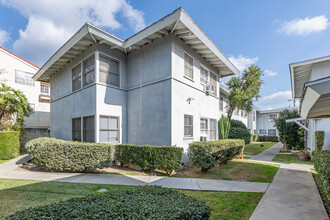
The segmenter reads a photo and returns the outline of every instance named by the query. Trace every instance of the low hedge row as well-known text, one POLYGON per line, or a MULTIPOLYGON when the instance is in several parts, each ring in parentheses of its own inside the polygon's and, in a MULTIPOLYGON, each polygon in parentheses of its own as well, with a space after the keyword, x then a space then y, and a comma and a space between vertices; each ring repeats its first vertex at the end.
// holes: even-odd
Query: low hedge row
POLYGON ((205 203, 183 194, 176 190, 163 188, 155 186, 141 186, 133 188, 116 190, 100 194, 90 195, 80 198, 75 198, 58 203, 40 207, 28 209, 17 213, 7 218, 8 220, 15 219, 25 220, 30 219, 177 219, 188 220, 192 219, 199 220, 209 219, 210 215, 210 209, 205 203))
POLYGON ((251 135, 248 129, 239 127, 231 127, 229 133, 228 138, 231 139, 243 139, 245 143, 245 144, 249 144, 250 143, 251 135))
POLYGON ((258 139, 259 142, 278 142, 278 137, 276 136, 259 136, 258 139))
POLYGON ((116 160, 123 164, 132 164, 140 166, 142 170, 150 172, 156 169, 164 170, 167 174, 171 174, 173 170, 179 169, 181 168, 181 164, 183 152, 183 148, 172 146, 162 146, 164 147, 149 145, 140 145, 124 144, 116 145, 116 152, 115 156, 116 160))
POLYGON ((238 155, 242 155, 244 151, 244 140, 236 139, 224 139, 222 140, 202 142, 194 142, 189 145, 188 152, 189 157, 193 165, 200 168, 204 172, 205 172, 213 167, 218 163, 225 163, 229 160, 231 160, 234 156, 238 155))
POLYGON ((90 143, 86 143, 67 141, 59 140, 54 138, 42 137, 30 141, 26 144, 26 148, 28 152, 32 157, 34 162, 39 165, 44 166, 51 171, 61 171, 80 172, 85 171, 91 169, 107 167, 111 166, 114 159, 115 147, 110 144, 90 143))
POLYGON ((0 160, 6 160, 11 159, 18 156, 19 154, 20 147, 19 136, 19 132, 15 131, 0 131, 0 160))
POLYGON ((330 201, 330 152, 329 150, 325 150, 319 151, 321 150, 316 150, 315 152, 314 150, 313 162, 315 169, 318 173, 323 184, 323 189, 324 189, 329 201, 330 201))

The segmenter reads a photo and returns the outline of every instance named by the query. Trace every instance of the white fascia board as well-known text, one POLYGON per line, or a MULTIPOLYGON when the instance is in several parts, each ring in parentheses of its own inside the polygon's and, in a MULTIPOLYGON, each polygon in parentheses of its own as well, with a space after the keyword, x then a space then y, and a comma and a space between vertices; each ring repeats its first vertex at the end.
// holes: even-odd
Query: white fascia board
POLYGON ((311 109, 316 102, 320 97, 321 95, 312 89, 313 88, 307 87, 305 92, 304 97, 301 103, 300 108, 300 113, 301 117, 306 118, 308 118, 308 115, 311 109))
POLYGON ((295 93, 296 95, 295 90, 295 84, 294 86, 295 81, 294 76, 293 65, 291 64, 289 64, 290 73, 291 83, 292 97, 293 98, 295 98, 295 93))
POLYGON ((77 43, 87 34, 88 34, 88 23, 87 23, 83 25, 78 32, 77 32, 52 56, 42 67, 32 78, 32 79, 37 81, 45 71, 49 68, 59 59, 69 50, 77 43))
POLYGON ((125 41, 107 32, 106 31, 91 24, 87 23, 88 28, 88 32, 101 38, 107 41, 120 47, 122 47, 124 42, 125 41))
POLYGON ((150 36, 160 30, 168 26, 173 24, 179 20, 180 19, 181 11, 183 9, 177 9, 176 11, 160 20, 144 29, 131 37, 127 39, 123 45, 124 48, 127 48, 144 39, 150 36))
POLYGON ((180 20, 190 31, 208 47, 211 51, 212 52, 234 73, 232 74, 238 74, 239 72, 237 69, 221 51, 214 43, 213 41, 209 39, 209 38, 189 16, 182 10, 181 13, 180 20))

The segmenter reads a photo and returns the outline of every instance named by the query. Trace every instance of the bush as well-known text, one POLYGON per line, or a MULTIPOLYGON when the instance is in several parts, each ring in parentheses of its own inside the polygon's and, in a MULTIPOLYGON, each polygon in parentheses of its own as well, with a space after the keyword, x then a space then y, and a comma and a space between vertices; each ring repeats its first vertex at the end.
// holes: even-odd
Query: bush
POLYGON ((323 131, 315 131, 316 141, 317 148, 318 150, 322 150, 324 143, 325 136, 325 132, 323 131))
POLYGON ((251 142, 257 142, 258 140, 259 135, 256 134, 252 134, 251 136, 251 140, 250 138, 251 142))
POLYGON ((323 189, 324 189, 329 201, 330 201, 330 152, 329 150, 325 150, 319 151, 321 150, 316 150, 315 152, 314 150, 313 162, 315 169, 318 173, 322 182, 323 189))
POLYGON ((229 134, 228 138, 229 137, 231 139, 243 139, 245 143, 245 144, 249 144, 251 139, 251 135, 248 129, 239 127, 231 127, 229 134))
POLYGON ((67 171, 78 172, 85 171, 91 169, 107 167, 111 166, 114 158, 115 147, 111 144, 89 143, 84 143, 68 141, 59 140, 54 138, 42 137, 29 141, 26 145, 28 153, 32 156, 33 160, 37 165, 44 166, 49 170, 54 171, 67 171))
POLYGON ((205 172, 213 167, 218 163, 225 163, 229 160, 231 160, 234 156, 238 155, 242 155, 244 150, 244 140, 237 140, 226 139, 228 140, 223 139, 223 140, 212 141, 202 142, 194 142, 189 145, 188 152, 189 157, 193 165, 200 168, 204 172, 205 172))
POLYGON ((117 161, 121 162, 123 164, 132 164, 140 166, 143 171, 147 171, 151 172, 157 169, 164 170, 168 174, 172 173, 173 170, 182 168, 181 167, 183 151, 183 148, 172 146, 162 146, 144 145, 138 146, 140 145, 124 144, 120 144, 116 146, 116 152, 115 156, 117 161))
POLYGON ((276 136, 259 136, 258 139, 258 141, 263 142, 278 142, 278 137, 276 136))
POLYGON ((0 159, 2 160, 6 160, 11 159, 18 156, 19 154, 20 145, 19 140, 19 132, 15 131, 0 131, 0 159))
POLYGON ((230 122, 231 127, 235 127, 247 129, 246 125, 241 121, 232 119, 230 122))
POLYGON ((210 215, 210 208, 203 202, 181 193, 176 190, 164 188, 157 186, 140 186, 135 188, 121 189, 94 195, 90 195, 80 198, 75 198, 65 201, 45 206, 27 209, 10 216, 6 219, 82 219, 177 219, 188 220, 193 219, 197 220, 209 219, 210 215))

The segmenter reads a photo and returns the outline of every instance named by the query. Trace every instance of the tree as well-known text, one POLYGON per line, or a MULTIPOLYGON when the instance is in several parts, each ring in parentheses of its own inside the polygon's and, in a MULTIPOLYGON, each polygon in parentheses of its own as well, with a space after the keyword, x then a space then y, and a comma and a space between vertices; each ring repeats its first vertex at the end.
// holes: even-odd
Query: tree
POLYGON ((24 122, 24 116, 28 117, 29 116, 33 113, 33 109, 30 106, 26 97, 20 90, 16 90, 2 83, 0 89, 0 116, 1 130, 6 130, 13 129, 17 130, 21 128, 23 126, 24 122), (13 125, 7 121, 15 119, 16 119, 15 124, 13 125))
POLYGON ((236 77, 232 77, 226 84, 229 90, 229 93, 227 97, 228 101, 228 105, 227 114, 230 121, 232 116, 234 109, 237 108, 250 112, 252 108, 253 101, 258 99, 260 96, 259 94, 262 83, 261 76, 263 75, 263 71, 256 65, 252 65, 247 69, 245 69, 242 75, 236 77))

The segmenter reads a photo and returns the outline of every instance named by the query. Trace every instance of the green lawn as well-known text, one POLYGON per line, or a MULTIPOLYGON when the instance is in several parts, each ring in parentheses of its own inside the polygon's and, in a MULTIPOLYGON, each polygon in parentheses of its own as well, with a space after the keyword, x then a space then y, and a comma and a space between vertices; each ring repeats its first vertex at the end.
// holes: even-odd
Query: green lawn
POLYGON ((326 195, 324 188, 323 188, 321 180, 318 173, 317 174, 316 170, 312 169, 311 170, 312 173, 316 184, 321 197, 323 201, 323 203, 327 211, 329 217, 330 219, 330 201, 328 200, 328 196, 330 196, 330 195, 326 195))
POLYGON ((264 151, 265 150, 271 147, 275 144, 277 143, 275 142, 257 142, 255 143, 251 143, 245 146, 244 150, 244 154, 249 155, 257 155, 264 151), (265 147, 260 147, 261 144, 265 145, 263 146, 265 147))
MULTIPOLYGON (((44 205, 76 197, 84 196, 88 194, 95 194, 98 189, 105 188, 109 190, 113 190, 127 186, 116 186, 97 184, 62 183, 60 182, 47 182, 28 180, 20 180, 0 179, 0 219, 5 217, 18 211, 37 206, 44 205)), ((262 197, 263 193, 224 192, 211 192, 189 191, 181 191, 183 193, 204 201, 211 209, 211 219, 248 219, 262 197)))
POLYGON ((4 163, 10 160, 0 160, 0 164, 4 163))
POLYGON ((234 159, 225 164, 226 165, 217 166, 213 168, 206 172, 201 172, 199 168, 193 167, 179 171, 177 174, 171 175, 174 177, 192 178, 215 179, 232 180, 239 181, 262 182, 271 182, 273 178, 278 170, 279 166, 277 165, 270 164, 252 161, 241 159, 234 159))
POLYGON ((278 155, 272 160, 278 162, 292 163, 301 164, 312 165, 314 164, 310 161, 307 161, 299 160, 297 156, 295 155, 278 155))

